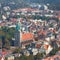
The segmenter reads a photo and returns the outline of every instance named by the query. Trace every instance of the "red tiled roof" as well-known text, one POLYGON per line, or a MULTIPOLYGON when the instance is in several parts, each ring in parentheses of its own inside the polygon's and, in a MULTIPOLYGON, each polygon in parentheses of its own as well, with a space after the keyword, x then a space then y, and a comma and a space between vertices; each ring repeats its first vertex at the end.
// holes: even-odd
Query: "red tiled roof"
POLYGON ((0 57, 0 60, 3 58, 1 57, 0 57))
POLYGON ((49 46, 50 45, 44 45, 44 48, 47 50, 49 46))
POLYGON ((55 55, 53 56, 49 59, 53 59, 53 60, 57 58, 59 58, 60 60, 60 56, 59 55, 55 55))
POLYGON ((58 20, 60 17, 60 16, 57 16, 58 20))
POLYGON ((46 35, 46 31, 45 31, 39 30, 41 31, 38 31, 39 36, 41 34, 46 35))
POLYGON ((36 44, 36 48, 40 48, 42 45, 43 44, 36 44))
POLYGON ((46 60, 50 60, 50 58, 45 58, 47 59, 43 59, 46 60))
POLYGON ((6 23, 0 23, 0 26, 5 26, 6 23))
POLYGON ((22 40, 30 40, 34 38, 34 35, 31 33, 23 33, 22 36, 22 40))
POLYGON ((49 58, 48 57, 43 60, 56 60, 54 59, 59 58, 60 60, 60 56, 59 55, 55 55, 49 58))
POLYGON ((3 55, 7 54, 7 52, 2 52, 3 55))
POLYGON ((11 18, 11 22, 16 22, 18 20, 15 18, 11 18))
POLYGON ((8 53, 6 52, 0 52, 0 54, 4 55, 8 53))
POLYGON ((24 11, 22 12, 27 11, 29 11, 27 12, 32 11, 34 11, 38 9, 27 8, 23 8, 21 9, 14 10, 12 11, 17 12, 24 11))

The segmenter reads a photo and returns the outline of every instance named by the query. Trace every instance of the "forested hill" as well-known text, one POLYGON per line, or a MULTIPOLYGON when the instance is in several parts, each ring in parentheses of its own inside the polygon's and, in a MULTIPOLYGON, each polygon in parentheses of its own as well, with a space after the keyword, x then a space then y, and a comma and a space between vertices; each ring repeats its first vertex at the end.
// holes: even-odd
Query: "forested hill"
POLYGON ((41 4, 46 4, 49 3, 50 5, 49 7, 50 9, 60 10, 60 0, 0 0, 0 3, 4 4, 4 5, 10 5, 11 7, 16 8, 16 7, 26 7, 29 6, 28 3, 41 3, 41 4), (13 5, 11 5, 12 2, 16 4, 14 6, 13 5), (15 6, 15 7, 14 7, 15 6))
POLYGON ((60 0, 25 0, 29 2, 40 3, 45 3, 56 4, 60 4, 60 0))
POLYGON ((22 2, 28 2, 39 3, 45 3, 56 4, 60 4, 60 0, 0 0, 1 4, 2 2, 6 3, 11 2, 13 1, 17 3, 22 2))

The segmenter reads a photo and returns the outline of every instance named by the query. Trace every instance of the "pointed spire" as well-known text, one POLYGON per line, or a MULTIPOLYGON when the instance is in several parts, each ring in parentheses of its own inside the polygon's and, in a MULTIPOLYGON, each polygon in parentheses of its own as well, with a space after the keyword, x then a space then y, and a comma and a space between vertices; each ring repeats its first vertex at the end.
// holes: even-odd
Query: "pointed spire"
POLYGON ((18 19, 16 26, 16 30, 19 31, 20 31, 20 19, 18 19))

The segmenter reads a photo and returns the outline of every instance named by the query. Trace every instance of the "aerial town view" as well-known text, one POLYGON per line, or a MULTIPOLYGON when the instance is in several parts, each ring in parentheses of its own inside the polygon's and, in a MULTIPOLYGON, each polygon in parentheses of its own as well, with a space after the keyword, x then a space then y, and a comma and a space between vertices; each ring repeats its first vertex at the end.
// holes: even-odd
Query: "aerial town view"
POLYGON ((60 60, 60 0, 0 0, 0 60, 60 60))

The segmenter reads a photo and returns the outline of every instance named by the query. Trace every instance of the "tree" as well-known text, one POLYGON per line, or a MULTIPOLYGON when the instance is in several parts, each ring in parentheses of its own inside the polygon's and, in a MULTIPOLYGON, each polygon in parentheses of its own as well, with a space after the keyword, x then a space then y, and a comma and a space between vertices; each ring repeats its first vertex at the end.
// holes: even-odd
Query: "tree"
POLYGON ((49 54, 49 56, 52 56, 56 54, 56 51, 57 53, 60 49, 60 47, 58 48, 56 48, 52 50, 49 54))
POLYGON ((2 39, 0 39, 0 50, 2 47, 2 39))
POLYGON ((21 51, 21 49, 20 48, 16 48, 13 53, 20 53, 21 51))
POLYGON ((45 53, 38 53, 35 57, 36 60, 38 60, 36 59, 40 60, 44 57, 45 53))
POLYGON ((2 27, 1 26, 0 33, 0 38, 2 41, 2 47, 6 48, 10 48, 10 43, 11 45, 10 41, 12 40, 13 37, 14 39, 14 33, 16 32, 15 28, 2 27))
POLYGON ((27 58, 24 54, 23 56, 21 56, 19 60, 27 60, 27 58))
POLYGON ((3 46, 7 49, 10 49, 10 44, 8 39, 5 40, 5 45, 3 46))
POLYGON ((15 60, 34 60, 34 56, 33 55, 27 56, 23 55, 20 57, 16 57, 15 60))
POLYGON ((29 56, 27 56, 27 60, 34 60, 34 56, 32 54, 29 56))

